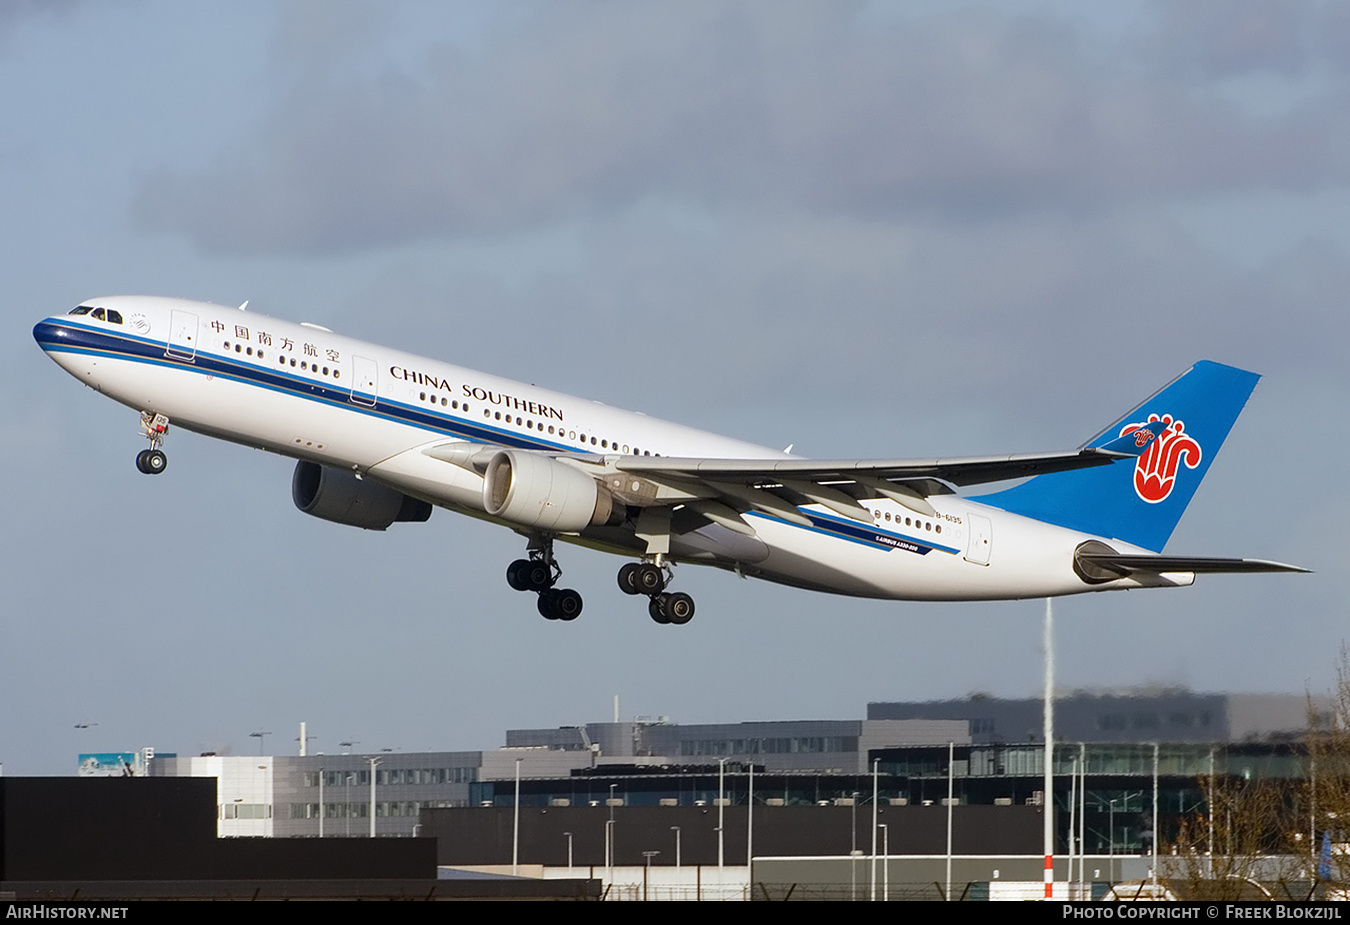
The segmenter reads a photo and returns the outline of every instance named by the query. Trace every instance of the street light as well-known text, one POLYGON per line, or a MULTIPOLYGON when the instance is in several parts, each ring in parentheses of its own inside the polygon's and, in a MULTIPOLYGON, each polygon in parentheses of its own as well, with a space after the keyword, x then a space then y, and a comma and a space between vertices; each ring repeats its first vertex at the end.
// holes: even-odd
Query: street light
POLYGON ((724 772, 726 758, 719 758, 719 787, 718 810, 718 863, 719 871, 724 865, 724 811, 726 800, 725 795, 724 772))
POLYGON ((648 884, 652 858, 660 854, 660 850, 644 850, 642 853, 645 860, 643 887, 643 900, 648 901, 648 884))
POLYGON ((521 766, 522 758, 518 757, 515 760, 515 777, 513 823, 512 876, 517 876, 518 870, 518 859, 519 835, 521 766))
POLYGON ((880 827, 882 835, 883 847, 883 901, 889 902, 889 839, 888 824, 881 823, 880 827))
POLYGON ((377 756, 371 756, 366 759, 370 764, 370 822, 369 837, 376 838, 376 768, 382 759, 377 756))

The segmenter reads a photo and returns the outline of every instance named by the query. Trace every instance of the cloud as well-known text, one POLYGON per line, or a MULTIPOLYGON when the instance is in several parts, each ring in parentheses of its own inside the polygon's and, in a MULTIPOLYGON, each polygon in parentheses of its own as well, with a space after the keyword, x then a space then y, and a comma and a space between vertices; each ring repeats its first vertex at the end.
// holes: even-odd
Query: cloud
MULTIPOLYGON (((137 217, 148 230, 185 233, 207 252, 317 254, 350 252, 432 238, 491 235, 629 208, 655 195, 720 208, 851 216, 886 222, 924 213, 975 221, 1040 211, 1083 213, 1164 195, 1195 196, 1254 185, 1306 188, 1346 178, 1345 108, 1299 108, 1254 119, 1131 53, 1045 19, 969 13, 877 23, 844 5, 598 4, 548 6, 472 54, 446 42, 425 53, 414 67, 342 65, 343 54, 316 54, 304 26, 317 16, 288 18, 277 42, 286 89, 256 138, 243 138, 203 172, 162 165, 143 181, 136 200, 137 217)), ((1211 49, 1229 71, 1239 66, 1242 35, 1212 34, 1188 21, 1168 32, 1167 48, 1211 49)))

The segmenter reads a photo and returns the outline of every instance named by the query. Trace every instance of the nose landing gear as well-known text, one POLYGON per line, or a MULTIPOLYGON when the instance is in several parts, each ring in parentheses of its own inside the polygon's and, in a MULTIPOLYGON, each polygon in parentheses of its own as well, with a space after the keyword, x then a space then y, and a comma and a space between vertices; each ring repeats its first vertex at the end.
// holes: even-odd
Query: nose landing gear
POLYGON ((163 414, 142 411, 141 416, 141 431, 151 442, 150 448, 137 453, 136 466, 141 473, 153 475, 163 472, 167 465, 167 455, 160 449, 169 425, 169 419, 163 414))

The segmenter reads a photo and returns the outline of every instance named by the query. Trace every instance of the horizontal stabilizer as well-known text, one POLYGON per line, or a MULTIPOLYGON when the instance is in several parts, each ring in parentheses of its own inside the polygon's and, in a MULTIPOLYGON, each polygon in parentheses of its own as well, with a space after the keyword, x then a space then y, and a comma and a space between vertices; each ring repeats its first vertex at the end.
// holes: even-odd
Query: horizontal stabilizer
POLYGON ((1156 556, 1085 552, 1081 551, 1076 555, 1080 563, 1089 564, 1123 576, 1141 572, 1150 574, 1180 572, 1207 573, 1311 572, 1311 570, 1296 566, 1266 560, 1175 556, 1165 555, 1156 556))

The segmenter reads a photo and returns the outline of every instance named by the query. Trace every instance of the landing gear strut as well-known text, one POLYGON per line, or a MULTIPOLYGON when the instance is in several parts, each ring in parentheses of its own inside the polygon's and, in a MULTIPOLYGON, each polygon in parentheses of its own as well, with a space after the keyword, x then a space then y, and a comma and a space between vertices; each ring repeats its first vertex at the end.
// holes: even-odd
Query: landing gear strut
POLYGON ((538 611, 546 619, 568 621, 574 620, 582 611, 583 603, 581 595, 574 590, 554 588, 563 573, 553 556, 553 541, 551 537, 531 537, 528 549, 529 558, 512 561, 507 570, 507 582, 514 590, 538 593, 538 611))
POLYGON ((143 434, 150 439, 151 447, 137 454, 136 465, 139 472, 152 475, 162 473, 168 464, 166 454, 160 449, 169 425, 169 419, 162 414, 143 411, 141 415, 141 429, 143 434))
POLYGON ((656 557, 658 561, 648 561, 626 564, 620 568, 617 578, 620 589, 631 595, 647 595, 650 599, 648 610, 652 619, 659 624, 685 624, 691 620, 695 611, 695 605, 691 596, 682 592, 669 593, 664 590, 669 582, 668 571, 659 560, 663 557, 656 557))

